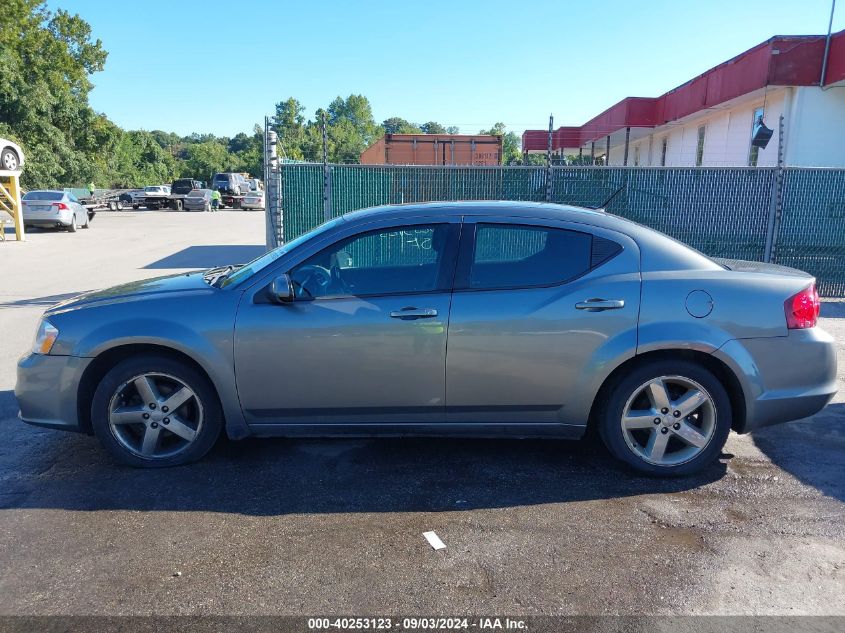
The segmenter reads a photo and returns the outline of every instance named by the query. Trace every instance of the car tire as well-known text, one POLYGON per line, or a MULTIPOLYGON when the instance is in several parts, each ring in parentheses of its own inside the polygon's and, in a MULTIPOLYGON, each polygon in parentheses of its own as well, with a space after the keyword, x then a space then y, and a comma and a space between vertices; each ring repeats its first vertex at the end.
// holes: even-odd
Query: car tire
POLYGON ((68 225, 67 230, 68 232, 73 233, 77 232, 78 226, 75 212, 72 216, 71 223, 68 225))
POLYGON ((12 171, 16 171, 20 169, 20 161, 16 152, 10 148, 4 148, 0 154, 0 169, 12 171))
POLYGON ((123 201, 119 200, 118 200, 116 204, 116 207, 119 211, 124 209, 124 205, 123 201))
POLYGON ((150 354, 132 357, 118 363, 108 371, 100 381, 91 402, 91 419, 94 433, 106 450, 117 460, 130 466, 152 468, 175 466, 192 462, 201 458, 212 448, 223 428, 222 410, 215 390, 207 378, 191 365, 169 357, 150 354), (173 411, 168 411, 165 406, 167 399, 185 386, 193 395, 173 411), (135 416, 135 412, 149 416, 148 420, 128 423, 114 423, 112 412, 118 413, 121 409, 135 416), (142 391, 135 386, 141 377, 148 385, 152 384, 157 393, 146 393, 155 397, 155 409, 142 402, 142 391), (150 445, 154 452, 147 454, 147 434, 156 434, 150 445), (190 441, 181 436, 193 430, 190 441), (172 392, 161 391, 167 385, 172 385, 172 392), (179 434, 169 430, 179 428, 179 434))
POLYGON ((693 474, 717 459, 727 439, 732 423, 731 402, 725 387, 710 370, 686 360, 660 360, 639 366, 622 376, 600 394, 601 401, 596 419, 600 436, 611 454, 640 472, 656 476, 681 476, 693 474), (703 402, 696 409, 689 408, 699 401, 703 402))
POLYGON ((171 207, 173 210, 181 212, 183 209, 183 201, 181 200, 174 200, 172 203, 171 207))
POLYGON ((107 206, 110 211, 116 211, 118 208, 117 202, 113 201, 109 201, 107 206))
POLYGON ((81 228, 85 229, 89 229, 90 227, 90 218, 86 212, 85 220, 84 223, 81 228))

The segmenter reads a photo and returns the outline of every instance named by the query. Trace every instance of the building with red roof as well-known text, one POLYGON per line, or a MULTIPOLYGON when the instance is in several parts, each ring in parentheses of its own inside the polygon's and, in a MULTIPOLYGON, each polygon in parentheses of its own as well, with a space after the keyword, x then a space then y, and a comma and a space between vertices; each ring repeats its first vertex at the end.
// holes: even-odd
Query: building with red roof
MULTIPOLYGON (((779 119, 784 118, 783 150, 785 165, 845 167, 845 33, 845 29, 829 36, 776 36, 707 71, 658 97, 627 97, 580 126, 558 127, 552 134, 552 152, 558 156, 580 155, 611 166, 769 166, 777 164, 779 119), (752 130, 759 117, 776 133, 765 148, 751 146, 752 130)), ((525 130, 522 139, 523 152, 547 152, 549 130, 525 130)))

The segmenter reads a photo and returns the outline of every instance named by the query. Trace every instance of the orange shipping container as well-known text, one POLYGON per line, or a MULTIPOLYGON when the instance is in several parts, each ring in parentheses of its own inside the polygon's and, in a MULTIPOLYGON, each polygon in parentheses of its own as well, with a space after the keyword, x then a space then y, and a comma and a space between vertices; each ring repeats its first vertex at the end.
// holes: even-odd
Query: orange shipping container
POLYGON ((424 165, 500 165, 502 160, 502 137, 498 135, 405 134, 387 134, 365 150, 360 157, 361 164, 424 165))

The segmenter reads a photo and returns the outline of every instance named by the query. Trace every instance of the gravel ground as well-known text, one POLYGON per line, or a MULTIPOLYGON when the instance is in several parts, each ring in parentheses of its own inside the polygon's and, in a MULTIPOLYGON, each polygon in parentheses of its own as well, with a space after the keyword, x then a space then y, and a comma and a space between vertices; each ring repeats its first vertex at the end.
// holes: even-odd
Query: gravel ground
MULTIPOLYGON (((720 462, 694 478, 666 481, 643 478, 621 468, 600 449, 581 442, 495 440, 222 440, 202 463, 161 471, 141 471, 114 466, 91 437, 26 427, 15 418, 14 361, 29 346, 38 316, 49 305, 67 295, 132 279, 247 259, 262 249, 263 215, 244 212, 209 214, 130 212, 98 214, 91 230, 77 233, 32 232, 27 243, 0 243, 4 280, 0 292, 0 529, 0 614, 483 614, 845 614, 845 401, 841 395, 818 416, 743 436, 732 435, 720 462), (434 552, 421 535, 434 529, 448 547, 434 552)), ((821 325, 845 343, 845 303, 826 302, 821 325)), ((840 345, 840 373, 845 366, 845 345, 840 345)))

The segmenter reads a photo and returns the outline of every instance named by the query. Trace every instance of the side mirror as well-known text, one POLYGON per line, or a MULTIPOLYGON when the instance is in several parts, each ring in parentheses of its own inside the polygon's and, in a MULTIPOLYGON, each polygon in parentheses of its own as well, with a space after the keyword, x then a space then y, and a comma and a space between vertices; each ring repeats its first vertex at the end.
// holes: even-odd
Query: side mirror
POLYGON ((294 299, 294 293, 292 284, 290 278, 287 274, 282 274, 274 279, 269 289, 270 296, 273 301, 280 304, 292 302, 294 299))

